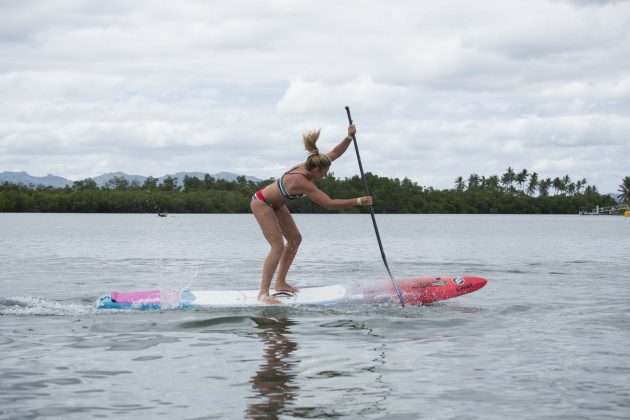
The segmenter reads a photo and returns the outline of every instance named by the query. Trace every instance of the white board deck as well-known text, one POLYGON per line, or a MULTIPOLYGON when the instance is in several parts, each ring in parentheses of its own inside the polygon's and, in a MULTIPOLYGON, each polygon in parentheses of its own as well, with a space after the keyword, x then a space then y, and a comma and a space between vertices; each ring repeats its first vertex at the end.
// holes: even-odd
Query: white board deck
MULTIPOLYGON (((188 296, 182 296, 186 303, 192 306, 226 307, 230 306, 234 307, 239 306, 269 306, 269 304, 259 301, 257 298, 259 290, 242 290, 240 291, 190 291, 188 296)), ((301 288, 297 294, 271 293, 274 298, 278 300, 284 305, 310 305, 333 304, 345 298, 347 292, 345 287, 340 285, 330 285, 332 286, 312 287, 301 288)))

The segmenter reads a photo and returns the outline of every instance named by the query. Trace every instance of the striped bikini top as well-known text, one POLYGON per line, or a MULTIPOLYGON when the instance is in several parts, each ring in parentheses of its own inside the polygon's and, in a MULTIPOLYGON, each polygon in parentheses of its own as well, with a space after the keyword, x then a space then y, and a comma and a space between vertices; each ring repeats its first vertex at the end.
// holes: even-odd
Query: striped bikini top
POLYGON ((292 194, 294 195, 289 194, 284 184, 283 179, 287 174, 298 174, 303 176, 308 179, 308 178, 305 174, 298 172, 292 172, 293 170, 293 169, 289 171, 282 175, 282 177, 277 180, 278 186, 282 194, 285 198, 289 200, 293 200, 301 198, 305 196, 306 195, 302 193, 300 194, 292 194))

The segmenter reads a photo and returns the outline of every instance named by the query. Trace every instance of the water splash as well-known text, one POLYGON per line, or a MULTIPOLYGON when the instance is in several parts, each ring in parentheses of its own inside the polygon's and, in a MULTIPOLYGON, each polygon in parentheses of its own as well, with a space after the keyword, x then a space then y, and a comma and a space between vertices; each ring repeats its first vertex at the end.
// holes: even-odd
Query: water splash
POLYGON ((51 316, 73 316, 86 315, 92 313, 92 306, 83 304, 58 301, 44 299, 28 296, 14 296, 16 297, 0 298, 0 315, 10 315, 51 316))
POLYGON ((174 267, 165 267, 160 259, 155 261, 156 270, 158 275, 158 290, 160 290, 160 305, 162 309, 173 309, 178 307, 181 302, 180 295, 183 290, 189 290, 194 283, 198 275, 200 266, 204 263, 203 261, 199 264, 188 268, 182 276, 181 266, 177 265, 174 267))

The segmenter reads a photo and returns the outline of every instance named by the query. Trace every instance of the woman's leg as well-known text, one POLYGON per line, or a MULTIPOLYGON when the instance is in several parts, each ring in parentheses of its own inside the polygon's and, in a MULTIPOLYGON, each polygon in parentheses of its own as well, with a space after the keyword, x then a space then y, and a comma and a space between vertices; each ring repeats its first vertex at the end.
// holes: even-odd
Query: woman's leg
POLYGON ((272 207, 259 200, 252 200, 250 207, 259 224, 264 236, 271 246, 271 249, 264 262, 262 280, 258 299, 267 303, 280 303, 280 301, 269 296, 269 291, 272 279, 284 250, 284 243, 282 231, 276 213, 272 207))
POLYGON ((298 292, 298 289, 288 284, 286 278, 288 272, 295 257, 302 239, 302 237, 294 220, 287 207, 284 206, 276 211, 277 218, 279 222, 282 233, 287 242, 285 246, 279 262, 279 266, 274 287, 276 291, 281 291, 298 292))

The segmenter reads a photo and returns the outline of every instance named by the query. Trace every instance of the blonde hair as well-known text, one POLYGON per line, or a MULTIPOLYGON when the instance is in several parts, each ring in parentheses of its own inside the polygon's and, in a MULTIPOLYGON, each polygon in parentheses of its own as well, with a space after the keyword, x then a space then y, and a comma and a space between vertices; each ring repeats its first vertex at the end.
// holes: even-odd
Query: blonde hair
POLYGON ((303 135, 303 140, 305 149, 310 153, 306 159, 305 166, 307 170, 311 170, 315 168, 325 169, 331 166, 331 161, 329 157, 325 154, 320 154, 318 149, 316 143, 320 135, 321 129, 305 132, 303 135))

